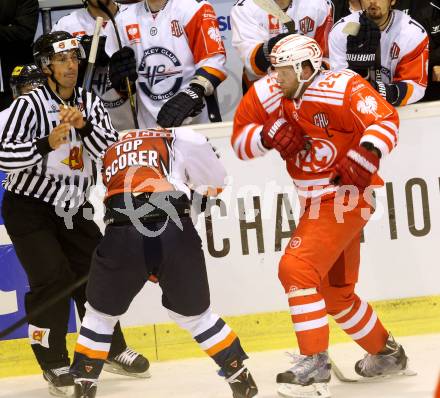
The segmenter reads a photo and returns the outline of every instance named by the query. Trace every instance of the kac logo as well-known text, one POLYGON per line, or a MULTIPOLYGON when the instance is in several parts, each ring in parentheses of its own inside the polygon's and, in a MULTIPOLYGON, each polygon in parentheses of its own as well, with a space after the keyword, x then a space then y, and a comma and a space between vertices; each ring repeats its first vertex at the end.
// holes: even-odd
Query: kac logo
POLYGON ((309 141, 311 145, 310 149, 301 151, 297 156, 295 164, 300 169, 307 172, 319 172, 327 170, 332 165, 336 158, 337 154, 337 150, 333 143, 327 140, 318 138, 314 138, 309 141))
POLYGON ((151 99, 155 101, 167 100, 175 95, 181 88, 183 77, 183 73, 181 63, 175 54, 163 47, 154 47, 144 51, 143 58, 139 68, 139 85, 143 92, 151 99), (153 55, 154 64, 149 64, 148 59, 153 55))

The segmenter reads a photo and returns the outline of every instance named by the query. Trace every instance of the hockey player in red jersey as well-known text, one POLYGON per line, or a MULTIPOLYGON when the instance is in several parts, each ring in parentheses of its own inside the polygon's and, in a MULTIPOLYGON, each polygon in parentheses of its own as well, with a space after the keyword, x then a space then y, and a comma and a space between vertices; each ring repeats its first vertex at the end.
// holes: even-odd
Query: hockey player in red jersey
POLYGON ((287 296, 301 355, 295 358, 294 365, 287 371, 276 376, 280 394, 289 397, 330 397, 327 384, 330 379, 330 363, 328 355, 329 333, 327 314, 331 314, 341 328, 357 343, 367 351, 367 355, 356 363, 355 372, 365 377, 403 372, 407 365, 407 358, 403 349, 383 326, 371 306, 356 295, 355 291, 360 261, 360 234, 373 210, 372 186, 381 181, 377 174, 381 160, 396 146, 399 121, 397 112, 360 76, 349 70, 334 72, 321 70, 322 52, 315 40, 301 35, 290 35, 278 42, 271 54, 271 61, 276 73, 257 81, 241 101, 235 116, 232 140, 232 145, 239 158, 246 159, 264 155, 270 149, 276 149, 284 160, 298 192, 302 208, 300 221, 279 263, 279 277, 287 296))
POLYGON ((96 383, 109 349, 114 326, 148 279, 157 281, 162 290, 162 303, 174 321, 189 332, 199 345, 216 363, 232 389, 234 398, 251 398, 257 394, 257 387, 243 362, 247 357, 237 336, 223 320, 211 310, 209 287, 201 241, 189 216, 191 189, 202 195, 216 196, 224 186, 225 170, 205 137, 186 127, 174 130, 137 130, 129 132, 107 150, 103 160, 103 180, 107 189, 105 219, 107 226, 105 234, 94 255, 87 290, 87 308, 76 346, 72 371, 75 377, 76 398, 94 397, 96 393, 96 383))

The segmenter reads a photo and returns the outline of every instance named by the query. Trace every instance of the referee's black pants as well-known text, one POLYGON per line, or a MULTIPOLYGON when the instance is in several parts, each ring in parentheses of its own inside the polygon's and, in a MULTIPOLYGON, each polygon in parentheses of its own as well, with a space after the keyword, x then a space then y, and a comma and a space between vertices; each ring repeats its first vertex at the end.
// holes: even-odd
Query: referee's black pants
MULTIPOLYGON (((29 315, 52 297, 59 294, 89 272, 92 255, 102 236, 97 225, 83 217, 83 208, 92 206, 87 203, 73 217, 73 229, 67 229, 63 218, 56 214, 55 207, 40 200, 16 194, 6 191, 3 198, 2 213, 7 231, 11 239, 18 257, 27 274, 30 289, 25 298, 25 309, 29 315)), ((43 370, 69 366, 70 361, 66 347, 66 338, 70 308, 70 298, 74 298, 79 316, 83 318, 85 312, 86 288, 85 283, 69 296, 63 298, 42 313, 30 319, 29 323, 37 328, 48 329, 48 348, 32 339, 32 348, 40 366, 43 370)), ((109 358, 117 355, 125 349, 126 345, 119 323, 115 327, 109 358)), ((109 296, 115 292, 106 292, 109 296)))

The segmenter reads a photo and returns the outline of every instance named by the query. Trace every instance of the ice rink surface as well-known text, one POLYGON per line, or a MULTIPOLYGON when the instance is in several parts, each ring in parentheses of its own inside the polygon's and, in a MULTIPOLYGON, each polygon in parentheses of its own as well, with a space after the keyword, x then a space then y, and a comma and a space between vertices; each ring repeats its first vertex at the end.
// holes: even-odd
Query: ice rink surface
MULTIPOLYGON (((148 379, 134 379, 103 372, 99 385, 97 397, 128 398, 232 398, 231 391, 225 381, 216 374, 216 367, 209 358, 152 363, 151 369, 152 377, 148 379)), ((410 360, 410 368, 419 374, 415 376, 404 376, 359 383, 341 383, 333 376, 330 385, 332 397, 339 398, 433 398, 440 368, 440 334, 411 337, 402 337, 397 339, 404 347, 410 360)), ((283 350, 249 354, 251 358, 247 362, 260 390, 259 398, 277 398, 275 378, 276 374, 289 368, 289 359, 283 350)), ((41 375, 34 376, 0 379, 0 397, 29 398, 39 398, 50 397, 41 375)), ((330 351, 332 358, 347 377, 355 377, 353 367, 355 362, 363 356, 363 352, 355 343, 333 345, 330 351)))

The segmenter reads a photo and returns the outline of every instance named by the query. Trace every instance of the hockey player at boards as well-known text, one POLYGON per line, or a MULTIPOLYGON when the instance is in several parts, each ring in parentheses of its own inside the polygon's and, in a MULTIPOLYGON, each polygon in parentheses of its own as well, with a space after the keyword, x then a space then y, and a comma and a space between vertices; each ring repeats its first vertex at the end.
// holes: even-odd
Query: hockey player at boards
POLYGON ((162 291, 162 302, 172 320, 188 331, 204 351, 215 361, 232 390, 233 398, 252 398, 259 392, 252 377, 243 362, 247 357, 236 334, 210 307, 210 295, 204 256, 200 238, 189 216, 191 189, 202 195, 216 196, 223 188, 226 172, 206 138, 190 129, 185 127, 173 130, 136 130, 127 132, 118 142, 108 148, 103 160, 104 175, 103 180, 107 190, 105 201, 106 211, 105 219, 107 226, 104 237, 93 258, 87 291, 87 309, 76 347, 72 370, 75 377, 76 398, 94 398, 97 388, 96 383, 107 355, 114 326, 148 279, 157 281, 162 291), (118 295, 108 295, 107 291, 119 291, 118 295))
MULTIPOLYGON (((232 44, 239 54, 244 65, 243 82, 243 92, 247 90, 251 84, 266 74, 270 65, 269 56, 274 45, 282 38, 289 34, 286 27, 279 20, 262 9, 251 0, 237 0, 231 12, 232 34, 232 44)), ((331 0, 275 0, 276 4, 293 20, 297 33, 303 34, 316 40, 323 50, 324 56, 328 57, 327 45, 329 32, 333 24, 331 0)))
POLYGON ((338 70, 346 68, 353 70, 368 80, 381 96, 394 106, 400 106, 414 103, 423 98, 428 82, 429 40, 426 30, 423 26, 403 12, 391 8, 396 4, 396 0, 360 0, 363 11, 356 12, 341 19, 334 26, 329 35, 329 52, 330 66, 332 70, 338 70))
POLYGON ((138 3, 130 5, 120 11, 116 16, 116 20, 123 48, 119 51, 115 35, 108 35, 105 51, 111 56, 110 65, 110 79, 114 88, 121 89, 127 76, 131 82, 136 82, 139 122, 141 128, 162 127, 175 127, 185 124, 194 124, 221 121, 215 91, 218 85, 226 79, 227 73, 225 67, 226 55, 215 12, 210 3, 204 0, 144 0, 138 3))
MULTIPOLYGON (((96 57, 95 67, 92 82, 92 87, 95 94, 99 96, 110 115, 113 125, 117 131, 134 128, 134 124, 130 108, 129 100, 126 92, 123 88, 115 89, 112 85, 109 78, 109 63, 110 59, 105 51, 105 44, 108 35, 114 32, 112 23, 108 22, 108 16, 99 8, 97 0, 83 0, 84 8, 76 10, 69 14, 59 19, 52 29, 52 31, 66 31, 70 33, 80 41, 86 53, 86 59, 88 59, 91 47, 92 36, 95 28, 96 17, 102 17, 104 20, 103 28, 101 29, 99 42, 96 57)), ((101 0, 115 17, 127 5, 122 5, 112 0, 101 0)), ((79 66, 79 73, 78 86, 82 83, 83 78, 87 64, 84 60, 79 66)))
POLYGON ((277 42, 271 54, 271 62, 276 72, 256 82, 243 98, 235 115, 232 140, 234 150, 240 159, 249 159, 264 155, 269 149, 276 149, 284 160, 298 192, 301 205, 301 218, 280 262, 278 275, 286 293, 301 354, 290 369, 278 375, 279 393, 289 397, 330 397, 327 384, 330 379, 330 366, 328 354, 329 332, 327 314, 331 315, 346 333, 369 353, 354 366, 357 373, 365 377, 403 372, 407 365, 407 358, 403 349, 383 326, 371 306, 355 294, 360 260, 360 234, 373 211, 373 186, 383 182, 377 175, 381 158, 387 155, 396 145, 399 120, 396 110, 389 104, 360 76, 349 70, 334 72, 321 70, 322 52, 315 40, 302 35, 290 35, 277 42), (346 203, 352 204, 347 212, 346 203))
MULTIPOLYGON (((79 61, 84 57, 84 52, 78 40, 65 30, 42 35, 36 41, 33 48, 35 64, 45 76, 45 83, 18 97, 6 111, 7 119, 0 118, 0 123, 5 127, 0 130, 0 168, 8 173, 2 205, 2 213, 6 229, 13 243, 17 255, 28 277, 30 289, 25 298, 27 314, 33 314, 46 302, 71 286, 89 272, 91 257, 102 236, 97 225, 86 215, 91 206, 88 200, 90 190, 96 183, 97 169, 102 154, 108 146, 117 141, 118 134, 112 125, 108 114, 99 98, 93 93, 85 93, 82 88, 76 87, 79 61)), ((70 296, 64 296, 45 311, 29 316, 29 338, 35 356, 47 381, 50 394, 58 396, 71 396, 73 388, 73 379, 69 371, 70 360, 66 346, 66 337, 70 308, 70 296)), ((115 330, 105 368, 109 371, 136 377, 148 377, 149 360, 127 347, 119 323, 115 330)), ((81 285, 70 294, 75 301, 80 319, 84 316, 86 299, 85 286, 81 285)), ((19 74, 16 89, 20 89, 19 74)), ((27 72, 27 65, 19 72, 27 72)))

